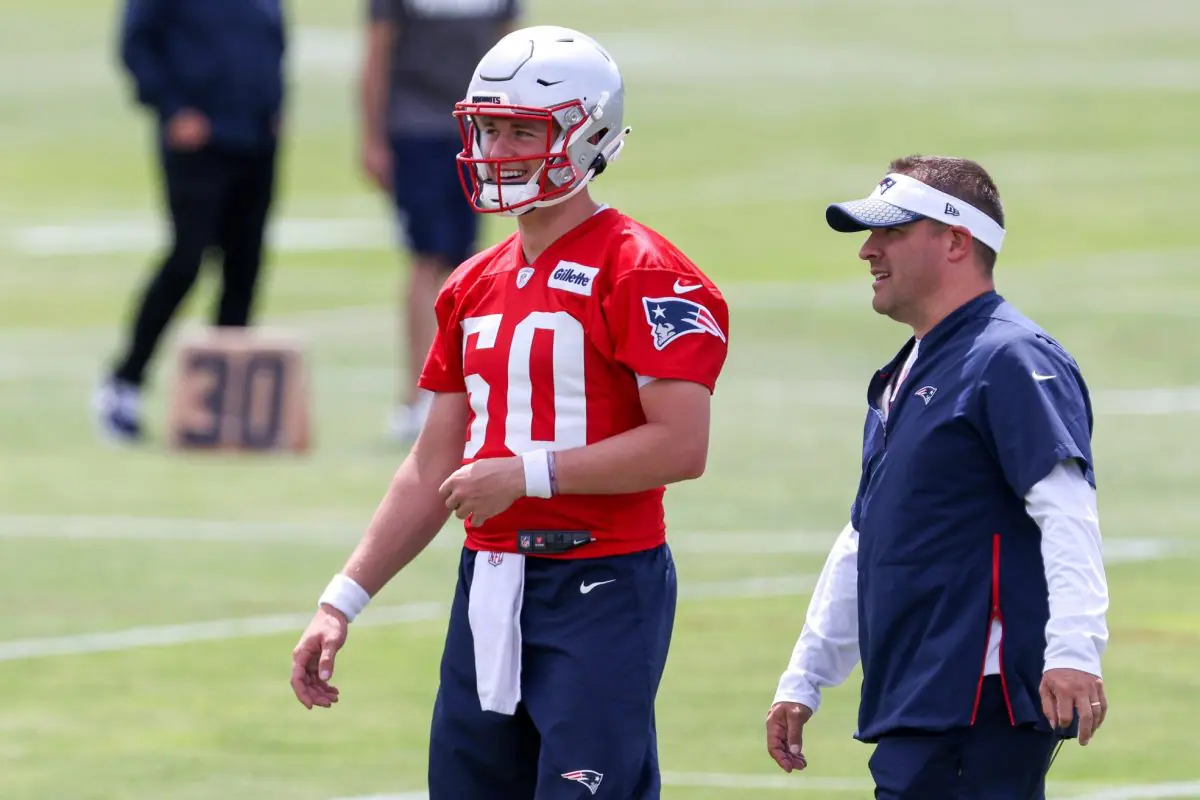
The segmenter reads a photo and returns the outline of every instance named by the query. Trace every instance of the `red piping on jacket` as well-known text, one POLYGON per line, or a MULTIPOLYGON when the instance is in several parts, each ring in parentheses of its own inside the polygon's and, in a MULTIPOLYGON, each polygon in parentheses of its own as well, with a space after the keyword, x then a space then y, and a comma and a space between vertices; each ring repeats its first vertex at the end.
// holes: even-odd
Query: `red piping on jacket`
MULTIPOLYGON (((974 724, 977 717, 984 680, 986 676, 987 654, 992 622, 999 622, 1003 632, 1003 620, 1000 605, 1000 567, 1001 539, 1000 534, 993 534, 993 545, 991 593, 991 611, 988 623, 989 637, 985 643, 984 654, 970 725, 974 724)), ((1003 693, 1010 723, 1015 726, 1015 718, 1003 666, 1003 634, 999 646, 1000 676, 1003 693)))

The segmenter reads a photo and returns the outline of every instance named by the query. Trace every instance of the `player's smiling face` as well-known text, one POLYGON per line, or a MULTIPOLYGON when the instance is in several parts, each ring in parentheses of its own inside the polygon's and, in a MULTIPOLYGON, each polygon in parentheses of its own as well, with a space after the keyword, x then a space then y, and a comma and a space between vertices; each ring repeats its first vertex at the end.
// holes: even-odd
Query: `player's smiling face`
POLYGON ((529 181, 542 165, 551 144, 549 122, 545 120, 529 120, 501 117, 478 117, 476 121, 480 135, 480 145, 485 159, 498 159, 502 162, 487 165, 489 181, 507 184, 523 184, 529 181))
POLYGON ((872 304, 876 312, 909 324, 919 320, 922 301, 936 291, 941 278, 935 237, 938 233, 927 219, 900 226, 873 229, 860 251, 859 257, 869 262, 874 292, 872 304))

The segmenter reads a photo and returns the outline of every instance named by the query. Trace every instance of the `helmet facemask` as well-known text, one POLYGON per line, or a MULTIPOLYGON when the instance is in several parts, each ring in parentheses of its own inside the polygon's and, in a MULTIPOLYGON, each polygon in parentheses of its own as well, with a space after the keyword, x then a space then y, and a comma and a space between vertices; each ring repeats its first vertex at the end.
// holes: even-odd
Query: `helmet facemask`
POLYGON ((459 154, 460 174, 464 190, 476 211, 514 216, 563 202, 579 192, 618 156, 629 129, 614 131, 603 123, 603 111, 609 96, 605 92, 590 111, 577 99, 545 108, 507 104, 501 96, 488 98, 491 102, 459 102, 453 112, 459 123, 463 149, 459 154), (480 119, 484 117, 515 119, 544 123, 546 132, 543 152, 491 158, 483 151, 480 119), (505 165, 541 161, 540 166, 522 183, 505 183, 501 178, 505 165))

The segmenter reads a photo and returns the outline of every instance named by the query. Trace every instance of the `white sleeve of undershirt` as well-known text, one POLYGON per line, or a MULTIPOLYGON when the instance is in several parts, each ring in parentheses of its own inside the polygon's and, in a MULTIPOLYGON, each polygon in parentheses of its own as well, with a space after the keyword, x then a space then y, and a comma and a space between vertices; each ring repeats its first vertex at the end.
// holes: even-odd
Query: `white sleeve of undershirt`
POLYGON ((848 523, 836 539, 814 589, 803 628, 794 647, 790 662, 780 678, 774 700, 801 703, 816 711, 821 703, 821 689, 839 685, 844 682, 859 661, 858 633, 857 571, 858 532, 848 523))
POLYGON ((1049 595, 1049 620, 1046 626, 1045 669, 1072 668, 1101 677, 1101 659, 1108 640, 1106 617, 1109 602, 1097 510, 1095 489, 1087 482, 1078 463, 1072 460, 1058 463, 1048 476, 1031 488, 1026 497, 1027 510, 1042 532, 1041 546, 1049 595))

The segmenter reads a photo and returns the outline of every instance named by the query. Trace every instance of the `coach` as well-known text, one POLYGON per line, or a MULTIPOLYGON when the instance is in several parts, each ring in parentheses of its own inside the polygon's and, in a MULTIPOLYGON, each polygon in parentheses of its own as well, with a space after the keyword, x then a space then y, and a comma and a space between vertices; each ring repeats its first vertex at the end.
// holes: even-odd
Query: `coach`
POLYGON ((1074 736, 1087 745, 1108 711, 1101 674, 1108 602, 1097 519, 1090 398, 1078 364, 1060 344, 996 293, 992 272, 1006 232, 999 194, 987 171, 967 159, 913 156, 895 161, 869 198, 828 206, 827 221, 837 232, 870 231, 858 255, 871 266, 874 310, 912 328, 913 335, 869 383, 860 480, 848 525, 836 541, 812 598, 807 617, 767 719, 768 752, 785 771, 805 768, 802 729, 818 708, 822 688, 842 684, 860 659, 863 676, 856 738, 877 745, 869 763, 878 798, 1029 800, 1044 797, 1044 781, 1057 741, 1074 736))

